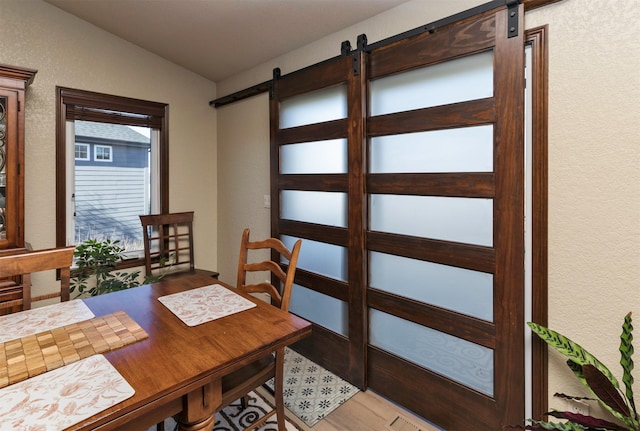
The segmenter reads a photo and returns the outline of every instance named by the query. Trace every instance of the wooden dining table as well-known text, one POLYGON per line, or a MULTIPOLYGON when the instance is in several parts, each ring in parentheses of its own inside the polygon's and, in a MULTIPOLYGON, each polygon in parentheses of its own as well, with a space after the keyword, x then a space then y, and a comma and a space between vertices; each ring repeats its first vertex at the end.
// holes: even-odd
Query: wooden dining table
POLYGON ((258 358, 310 335, 311 324, 302 319, 250 296, 243 295, 256 303, 255 307, 194 326, 188 326, 161 302, 157 298, 200 287, 224 283, 205 275, 193 274, 82 300, 97 317, 123 311, 148 334, 147 338, 104 354, 106 358, 135 391, 133 396, 74 425, 67 427, 64 431, 107 430, 141 431, 170 416, 175 416, 181 431, 211 430, 216 412, 221 408, 221 378, 258 358))

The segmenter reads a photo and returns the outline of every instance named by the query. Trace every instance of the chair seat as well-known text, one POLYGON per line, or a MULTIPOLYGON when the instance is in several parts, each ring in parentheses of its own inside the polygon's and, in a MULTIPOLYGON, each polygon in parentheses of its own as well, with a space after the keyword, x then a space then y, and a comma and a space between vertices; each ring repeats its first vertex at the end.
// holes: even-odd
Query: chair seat
POLYGON ((262 385, 275 376, 275 355, 269 354, 227 375, 222 378, 222 394, 223 392, 222 406, 226 406, 245 395, 251 390, 262 385))

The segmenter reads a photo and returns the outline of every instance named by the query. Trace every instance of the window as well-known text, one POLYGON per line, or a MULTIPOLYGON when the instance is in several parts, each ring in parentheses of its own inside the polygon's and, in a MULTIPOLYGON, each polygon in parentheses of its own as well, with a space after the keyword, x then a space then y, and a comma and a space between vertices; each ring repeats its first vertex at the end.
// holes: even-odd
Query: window
MULTIPOLYGON (((56 236, 57 246, 76 244, 87 239, 107 239, 118 240, 131 257, 143 257, 142 231, 138 215, 168 211, 168 133, 166 119, 168 106, 164 104, 58 87, 57 136, 57 185, 56 236)), ((142 262, 132 258, 128 266, 136 266, 142 262)))
POLYGON ((95 148, 95 161, 111 162, 112 160, 112 147, 108 146, 96 145, 95 148))
POLYGON ((75 146, 75 160, 79 160, 86 161, 90 160, 90 148, 88 144, 80 144, 76 143, 75 146))
POLYGON ((118 239, 128 253, 135 253, 143 250, 143 237, 141 229, 139 215, 149 213, 154 210, 158 201, 157 193, 152 193, 149 186, 156 181, 157 166, 154 162, 157 151, 157 139, 153 129, 149 128, 90 121, 76 120, 68 124, 69 131, 73 126, 73 134, 69 133, 67 141, 88 142, 94 147, 94 159, 90 161, 76 160, 74 169, 67 170, 67 184, 74 184, 69 211, 73 211, 73 216, 67 219, 68 233, 73 232, 73 242, 78 243, 88 239, 118 239))

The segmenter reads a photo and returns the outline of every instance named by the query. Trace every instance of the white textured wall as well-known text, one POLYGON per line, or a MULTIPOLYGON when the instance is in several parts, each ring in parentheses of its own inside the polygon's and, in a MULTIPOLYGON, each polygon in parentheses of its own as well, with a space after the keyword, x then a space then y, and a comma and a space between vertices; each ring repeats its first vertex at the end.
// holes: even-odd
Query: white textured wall
MULTIPOLYGON (((623 317, 630 310, 640 317, 640 47, 640 0, 613 3, 609 0, 566 0, 534 11, 526 16, 527 27, 549 25, 549 325, 573 339, 605 362, 616 376, 621 377, 618 348, 623 317)), ((556 392, 572 392, 576 386, 574 378, 558 354, 550 359, 550 403, 559 408, 565 407, 551 396, 556 392)))
MULTIPOLYGON (((602 359, 618 376, 620 370, 617 349, 623 316, 629 311, 640 312, 640 47, 640 0, 613 3, 609 0, 565 0, 528 13, 525 18, 527 29, 549 23, 549 325, 576 340, 602 359)), ((248 226, 266 236, 269 231, 269 211, 262 209, 262 195, 269 192, 269 160, 268 97, 263 95, 218 109, 220 206, 219 233, 220 242, 219 265, 223 280, 234 281, 238 244, 241 227, 248 226), (233 191, 223 192, 224 184, 234 184, 233 191)), ((338 54, 341 41, 349 39, 354 47, 357 35, 365 32, 370 43, 469 8, 484 2, 437 2, 416 0, 218 84, 219 94, 224 95, 269 79, 273 68, 279 66, 284 74, 338 54), (434 5, 441 7, 437 12, 430 8, 434 5)), ((551 397, 554 392, 571 392, 579 389, 561 357, 550 355, 550 403, 552 407, 565 408, 551 397)))
POLYGON ((196 210, 196 266, 216 270, 217 260, 217 189, 216 166, 217 150, 216 112, 207 103, 216 97, 216 84, 99 29, 40 0, 0 0, 0 63, 38 69, 34 82, 28 89, 26 100, 25 177, 25 239, 36 248, 55 247, 55 86, 61 86, 136 98, 169 104, 170 158, 170 207, 171 211, 196 210))
POLYGON ((263 207, 263 197, 270 194, 269 169, 269 112, 268 96, 264 94, 217 109, 219 126, 218 141, 222 143, 218 148, 218 181, 219 185, 218 228, 219 251, 218 256, 219 279, 235 285, 239 249, 242 231, 246 226, 251 229, 250 239, 262 239, 270 236, 270 209, 263 207))

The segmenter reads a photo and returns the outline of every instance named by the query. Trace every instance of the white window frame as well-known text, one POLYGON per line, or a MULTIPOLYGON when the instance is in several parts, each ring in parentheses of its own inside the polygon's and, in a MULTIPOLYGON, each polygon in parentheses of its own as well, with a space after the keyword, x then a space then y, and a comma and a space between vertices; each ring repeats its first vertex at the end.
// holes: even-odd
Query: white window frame
POLYGON ((112 146, 106 145, 100 145, 96 144, 94 147, 94 161, 99 162, 112 162, 113 160, 113 150, 112 146), (109 157, 108 159, 98 158, 99 149, 108 149, 109 151, 109 157))
POLYGON ((91 159, 91 155, 90 146, 89 144, 81 143, 75 143, 74 148, 74 154, 75 160, 88 161, 92 160, 91 159), (75 149, 79 146, 81 146, 86 148, 86 157, 77 157, 77 152, 75 149))

